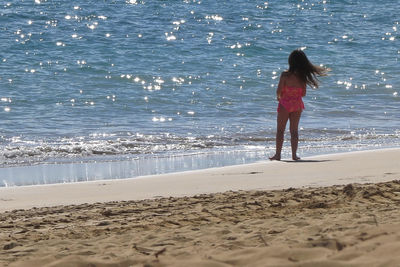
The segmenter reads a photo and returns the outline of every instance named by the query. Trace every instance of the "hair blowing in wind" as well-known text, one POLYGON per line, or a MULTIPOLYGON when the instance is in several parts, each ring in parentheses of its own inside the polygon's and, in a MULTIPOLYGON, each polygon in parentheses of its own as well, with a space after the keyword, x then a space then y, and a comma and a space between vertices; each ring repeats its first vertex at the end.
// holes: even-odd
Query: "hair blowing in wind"
POLYGON ((296 73, 301 80, 312 87, 318 88, 319 84, 318 76, 326 76, 329 69, 314 65, 309 61, 307 57, 303 51, 298 49, 293 51, 290 55, 288 60, 289 62, 289 73, 296 73))

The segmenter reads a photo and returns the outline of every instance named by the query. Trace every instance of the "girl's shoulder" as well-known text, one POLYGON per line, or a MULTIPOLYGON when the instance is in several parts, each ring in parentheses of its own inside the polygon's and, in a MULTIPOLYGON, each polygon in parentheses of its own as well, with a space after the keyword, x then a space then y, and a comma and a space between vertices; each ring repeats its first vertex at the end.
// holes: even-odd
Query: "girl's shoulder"
POLYGON ((280 79, 283 79, 284 80, 289 78, 290 77, 290 73, 287 71, 283 71, 281 74, 280 79))
POLYGON ((291 73, 287 70, 286 70, 282 72, 281 75, 282 76, 289 76, 291 73))

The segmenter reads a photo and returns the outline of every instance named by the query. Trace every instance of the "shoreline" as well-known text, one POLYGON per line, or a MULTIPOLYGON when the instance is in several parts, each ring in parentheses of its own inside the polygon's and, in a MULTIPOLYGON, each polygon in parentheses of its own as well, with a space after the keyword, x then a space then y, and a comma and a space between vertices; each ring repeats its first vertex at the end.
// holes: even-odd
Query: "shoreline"
POLYGON ((254 163, 172 173, 143 176, 133 178, 70 183, 27 186, 5 187, 0 188, 1 202, 0 212, 16 209, 27 209, 35 207, 39 207, 128 200, 139 200, 163 197, 176 197, 244 190, 271 190, 292 188, 317 187, 353 183, 369 183, 384 182, 399 179, 400 167, 395 159, 400 158, 400 148, 392 148, 321 155, 305 158, 297 162, 283 160, 279 162, 261 161, 254 163))
MULTIPOLYGON (((199 153, 177 154, 119 160, 105 160, 62 162, 44 162, 41 164, 9 166, 9 167, 0 168, 0 188, 4 187, 57 184, 64 184, 80 182, 99 181, 114 180, 167 174, 216 168, 250 164, 267 160, 270 154, 263 150, 225 150, 223 151, 211 151, 199 153)), ((353 149, 351 152, 346 149, 335 149, 324 151, 303 151, 303 158, 307 158, 319 156, 358 152, 400 148, 397 146, 385 146, 377 148, 365 147, 353 149)))

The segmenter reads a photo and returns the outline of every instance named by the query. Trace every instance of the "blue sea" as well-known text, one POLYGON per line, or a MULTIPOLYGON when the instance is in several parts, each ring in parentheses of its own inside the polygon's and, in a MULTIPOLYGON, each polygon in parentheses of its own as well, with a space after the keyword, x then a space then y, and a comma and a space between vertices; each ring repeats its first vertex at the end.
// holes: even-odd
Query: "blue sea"
MULTIPOLYGON (((400 18, 397 0, 377 1, 370 0, 276 1, 143 0, 111 1, 78 0, 74 1, 50 0, 12 0, 0 2, 0 186, 58 183, 121 178, 247 163, 263 160, 274 154, 277 104, 275 94, 280 73, 288 67, 287 58, 291 51, 298 48, 303 49, 313 63, 331 68, 330 76, 321 78, 321 87, 316 90, 309 88, 304 100, 306 108, 301 118, 299 152, 300 156, 400 146, 400 18)), ((283 156, 290 157, 290 142, 285 141, 283 156)))

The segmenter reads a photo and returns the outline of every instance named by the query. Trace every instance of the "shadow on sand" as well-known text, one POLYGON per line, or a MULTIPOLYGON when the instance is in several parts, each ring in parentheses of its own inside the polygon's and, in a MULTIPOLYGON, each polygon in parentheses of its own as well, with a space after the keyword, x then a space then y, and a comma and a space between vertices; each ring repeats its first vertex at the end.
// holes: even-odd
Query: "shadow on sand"
POLYGON ((333 160, 305 160, 301 159, 296 161, 292 160, 281 160, 282 162, 291 163, 315 163, 328 162, 333 160))

